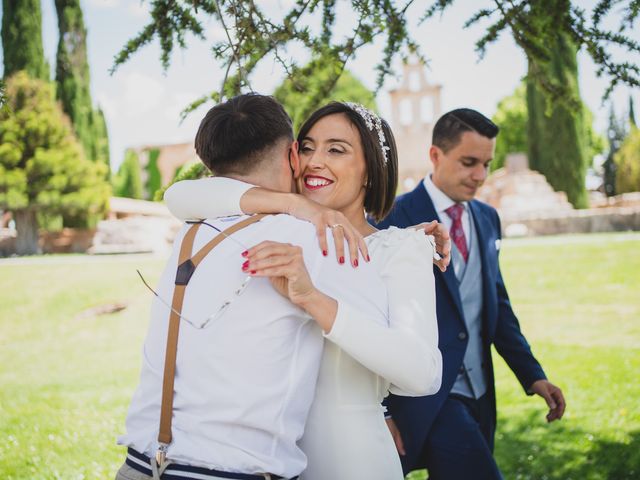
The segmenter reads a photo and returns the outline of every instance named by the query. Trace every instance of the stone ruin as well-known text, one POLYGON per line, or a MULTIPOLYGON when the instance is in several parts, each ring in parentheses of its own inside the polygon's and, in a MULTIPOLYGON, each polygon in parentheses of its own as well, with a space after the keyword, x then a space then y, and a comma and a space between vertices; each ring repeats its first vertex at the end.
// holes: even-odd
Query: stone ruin
POLYGON ((505 162, 505 167, 497 170, 490 175, 477 195, 478 199, 490 204, 499 211, 504 235, 508 237, 576 233, 585 233, 640 230, 640 198, 627 194, 616 197, 595 208, 577 210, 568 202, 565 192, 555 192, 541 173, 529 169, 526 155, 520 153, 508 155, 505 162))
POLYGON ((566 212, 574 209, 564 192, 556 192, 547 181, 545 176, 528 168, 528 160, 525 154, 518 153, 508 155, 505 161, 505 167, 497 170, 488 177, 478 194, 478 199, 491 205, 500 211, 503 220, 520 217, 524 214, 545 214, 553 212, 566 212))
POLYGON ((391 103, 391 114, 390 125, 393 130, 398 150, 399 166, 399 185, 401 191, 410 191, 432 168, 428 153, 428 149, 431 142, 433 126, 442 113, 441 102, 441 85, 433 85, 427 81, 425 73, 425 66, 422 62, 404 63, 402 79, 400 86, 390 91, 391 103))
POLYGON ((172 242, 182 223, 173 217, 163 203, 116 197, 112 197, 110 201, 110 208, 109 217, 99 223, 91 246, 87 252, 94 254, 137 253, 154 253, 164 255, 170 252, 172 242))

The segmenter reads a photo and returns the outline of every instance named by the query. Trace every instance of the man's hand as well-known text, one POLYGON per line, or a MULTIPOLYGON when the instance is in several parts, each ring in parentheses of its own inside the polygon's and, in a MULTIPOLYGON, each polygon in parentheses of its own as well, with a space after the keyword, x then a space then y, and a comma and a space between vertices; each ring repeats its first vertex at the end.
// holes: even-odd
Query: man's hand
POLYGON ((451 261, 451 241, 449 232, 443 224, 435 220, 431 222, 420 224, 412 228, 423 229, 426 235, 433 235, 436 243, 436 251, 442 259, 435 261, 434 259, 434 264, 437 265, 441 272, 445 272, 451 261))
POLYGON ((566 407, 566 403, 561 389, 545 379, 535 381, 530 388, 530 391, 544 398, 550 410, 546 416, 547 422, 550 422, 561 419, 564 413, 566 407))
POLYGON ((385 420, 390 431, 395 444, 397 450, 400 455, 404 456, 406 453, 404 447, 402 438, 400 432, 392 418, 386 418, 385 420))

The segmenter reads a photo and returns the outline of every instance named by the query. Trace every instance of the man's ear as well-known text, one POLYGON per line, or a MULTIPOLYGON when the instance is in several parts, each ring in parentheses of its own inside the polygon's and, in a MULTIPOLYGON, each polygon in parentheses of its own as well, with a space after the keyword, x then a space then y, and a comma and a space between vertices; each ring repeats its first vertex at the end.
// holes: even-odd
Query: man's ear
POLYGON ((430 159, 434 166, 438 164, 440 160, 440 157, 443 153, 440 148, 434 145, 432 145, 429 149, 429 155, 430 159))
POLYGON ((294 179, 298 179, 301 175, 300 159, 299 155, 298 144, 297 140, 294 140, 290 146, 289 159, 289 163, 294 179))

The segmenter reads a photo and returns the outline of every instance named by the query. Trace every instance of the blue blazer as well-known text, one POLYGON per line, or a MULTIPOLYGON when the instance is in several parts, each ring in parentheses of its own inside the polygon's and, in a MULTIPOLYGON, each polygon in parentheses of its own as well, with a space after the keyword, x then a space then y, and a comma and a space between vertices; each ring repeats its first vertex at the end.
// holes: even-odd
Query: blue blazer
MULTIPOLYGON (((495 397, 494 374, 491 355, 492 344, 515 374, 525 391, 537 380, 546 378, 542 367, 532 354, 529 344, 521 332, 518 321, 512 309, 500 270, 498 261, 501 233, 499 216, 493 207, 473 199, 469 204, 477 231, 481 254, 483 285, 483 299, 482 334, 484 345, 484 364, 487 375, 488 391, 493 406, 491 424, 495 427, 495 397)), ((421 397, 407 397, 391 395, 386 399, 385 404, 401 432, 406 452, 402 459, 405 472, 424 467, 420 457, 432 424, 453 386, 462 364, 468 338, 457 281, 452 265, 443 274, 435 265, 437 316, 439 332, 439 345, 443 358, 443 371, 442 386, 438 394, 421 397)), ((385 229, 389 226, 406 227, 439 219, 433 203, 421 181, 413 191, 398 197, 391 212, 377 227, 385 229)))

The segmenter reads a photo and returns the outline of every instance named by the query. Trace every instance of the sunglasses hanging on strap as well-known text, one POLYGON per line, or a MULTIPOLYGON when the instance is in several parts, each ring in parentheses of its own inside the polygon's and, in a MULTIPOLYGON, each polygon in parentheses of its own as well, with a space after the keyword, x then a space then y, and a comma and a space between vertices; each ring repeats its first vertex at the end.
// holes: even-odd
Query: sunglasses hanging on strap
POLYGON ((255 215, 233 225, 216 236, 196 253, 192 255, 193 244, 198 230, 202 223, 193 224, 183 238, 179 258, 168 329, 163 382, 159 432, 158 439, 159 446, 156 455, 156 461, 159 468, 164 471, 165 464, 171 463, 167 461, 167 450, 172 440, 172 433, 171 429, 172 423, 174 388, 178 338, 181 314, 186 288, 193 274, 200 263, 217 245, 230 235, 262 219, 266 215, 255 215))

